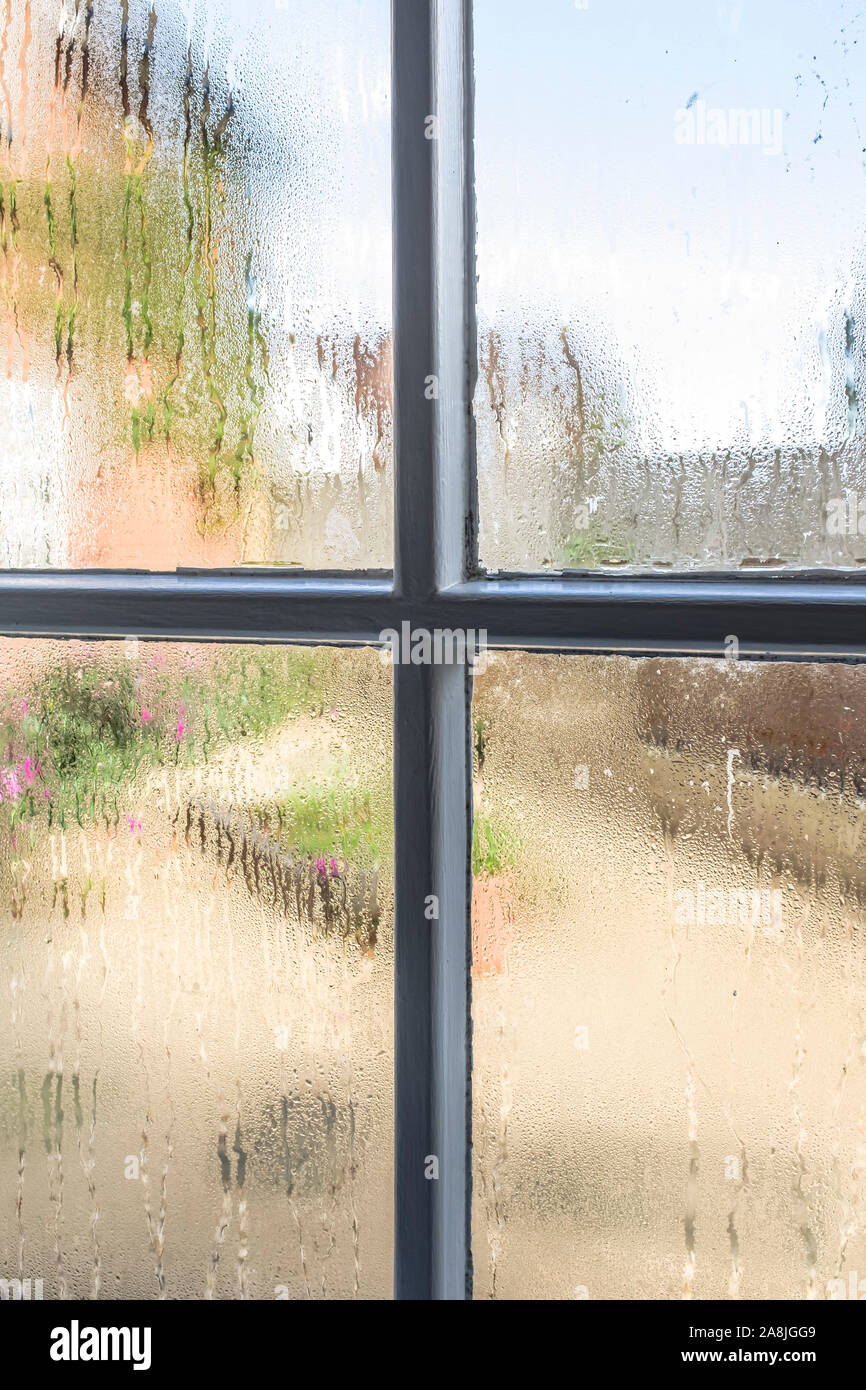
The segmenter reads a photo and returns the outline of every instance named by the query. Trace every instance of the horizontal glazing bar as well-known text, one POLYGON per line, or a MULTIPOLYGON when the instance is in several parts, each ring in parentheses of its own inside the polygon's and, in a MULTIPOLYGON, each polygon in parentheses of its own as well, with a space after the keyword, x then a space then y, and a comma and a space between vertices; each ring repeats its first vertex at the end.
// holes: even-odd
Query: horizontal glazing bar
POLYGON ((124 573, 45 573, 21 572, 0 574, 0 632, 63 636, 128 636, 217 640, 357 642, 375 641, 393 613, 391 577, 334 577, 317 575, 189 574, 163 575, 124 573))
POLYGON ((339 643, 376 642, 389 630, 472 630, 489 646, 589 650, 723 652, 727 639, 736 636, 744 654, 860 657, 866 653, 866 584, 860 575, 789 575, 750 577, 533 577, 476 579, 412 601, 394 592, 389 576, 219 574, 49 573, 30 571, 0 574, 0 633, 104 637, 126 636, 339 643))
POLYGON ((749 577, 534 577, 476 580, 453 588, 437 600, 447 611, 450 626, 486 628, 488 645, 569 649, 716 652, 730 649, 729 638, 735 637, 744 654, 831 656, 866 654, 866 585, 859 575, 830 577, 786 576, 749 577))

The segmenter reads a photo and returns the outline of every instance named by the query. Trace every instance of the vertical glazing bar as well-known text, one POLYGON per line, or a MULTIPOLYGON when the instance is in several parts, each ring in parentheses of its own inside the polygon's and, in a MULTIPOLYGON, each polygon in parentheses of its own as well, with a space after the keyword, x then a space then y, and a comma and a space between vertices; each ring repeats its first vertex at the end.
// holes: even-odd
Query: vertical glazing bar
MULTIPOLYGON (((464 1298, 468 1292, 469 1028, 468 908, 469 844, 468 679, 462 664, 415 664, 402 644, 395 670, 396 953, 395 1014, 395 1293, 398 1298, 464 1298)), ((461 242, 466 221, 466 49, 468 0, 393 0, 394 352, 395 432, 395 591, 411 628, 416 604, 466 575, 469 481, 468 263, 461 242)))
MULTIPOLYGON (((432 719, 429 668, 394 663, 395 899, 395 1298, 433 1299, 434 1178, 427 1176, 432 1158, 439 1164, 433 1127, 432 930, 424 914, 425 897, 433 892, 432 764, 430 758, 432 719)), ((431 592, 435 584, 433 522, 434 421, 424 382, 433 371, 434 303, 433 160, 426 124, 433 102, 432 0, 392 0, 394 275, 395 590, 407 603, 407 621, 411 614, 410 602, 431 592)))
POLYGON ((435 142, 429 138, 434 118, 434 12, 437 0, 392 0, 392 146, 394 238, 393 292, 395 452, 395 589, 405 599, 424 598, 436 588, 435 535, 435 421, 433 408, 435 392, 435 291, 434 164, 435 142))

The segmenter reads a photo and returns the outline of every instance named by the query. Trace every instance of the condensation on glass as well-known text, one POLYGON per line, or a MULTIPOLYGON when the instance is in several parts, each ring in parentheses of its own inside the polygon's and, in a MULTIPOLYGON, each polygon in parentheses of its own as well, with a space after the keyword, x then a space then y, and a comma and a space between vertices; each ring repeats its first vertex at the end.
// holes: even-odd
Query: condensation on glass
POLYGON ((31 1297, 64 1298, 264 1299, 390 1297, 392 1284, 393 878, 390 675, 373 652, 122 642, 95 644, 5 640, 0 643, 0 1056, 0 1281, 30 1280, 31 1297))
POLYGON ((99 0, 0 0, 0 564, 6 567, 128 567, 173 570, 176 566, 297 565, 350 568, 391 564, 390 101, 388 0, 242 0, 99 0))
POLYGON ((697 6, 678 0, 589 5, 563 0, 475 0, 479 264, 477 424, 482 562, 490 568, 852 566, 866 561, 866 437, 863 412, 866 333, 866 91, 861 77, 866 18, 854 0, 826 8, 801 0, 697 6))
POLYGON ((866 818, 866 670, 851 666, 513 655, 500 656, 476 684, 473 936, 474 1056, 474 1266, 477 1297, 582 1299, 861 1299, 866 1293, 866 877, 862 840, 866 818))

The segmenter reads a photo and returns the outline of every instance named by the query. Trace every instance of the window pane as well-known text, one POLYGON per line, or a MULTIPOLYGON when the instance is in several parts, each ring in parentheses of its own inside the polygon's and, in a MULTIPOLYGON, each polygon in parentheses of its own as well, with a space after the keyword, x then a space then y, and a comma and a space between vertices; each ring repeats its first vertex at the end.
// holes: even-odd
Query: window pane
POLYGON ((298 565, 329 568, 391 565, 390 101, 389 0, 207 0, 105 0, 99 4, 19 0, 0 16, 0 241, 4 329, 0 341, 0 565, 172 569, 177 566, 298 565))
POLYGON ((866 1292, 863 1188, 866 1171, 866 1001, 863 952, 866 881, 861 844, 866 786, 866 669, 852 667, 514 655, 500 658, 477 683, 474 886, 474 1253, 477 1294, 488 1297, 797 1299, 866 1292))
POLYGON ((482 559, 489 568, 652 566, 728 568, 761 564, 850 565, 866 561, 866 450, 863 424, 866 188, 862 174, 866 102, 861 72, 866 20, 853 0, 826 7, 803 0, 760 0, 746 6, 624 0, 616 6, 568 0, 476 0, 479 364, 476 399, 482 559))
POLYGON ((228 646, 0 641, 3 752, 0 761, 0 893, 4 914, 0 968, 0 1271, 4 1278, 42 1280, 44 1298, 388 1298, 392 1285, 392 1150, 393 883, 390 676, 373 652, 228 646))

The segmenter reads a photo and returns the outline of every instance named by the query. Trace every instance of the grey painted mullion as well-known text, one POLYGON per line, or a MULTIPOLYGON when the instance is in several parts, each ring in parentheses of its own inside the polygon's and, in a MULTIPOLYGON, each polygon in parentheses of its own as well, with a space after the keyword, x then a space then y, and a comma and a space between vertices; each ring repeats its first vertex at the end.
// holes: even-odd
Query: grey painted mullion
MULTIPOLYGON (((469 1031, 468 892, 469 854, 468 683, 463 667, 395 664, 395 1297, 407 1299, 465 1298, 468 1290, 469 1031)), ((413 628, 434 626, 436 593, 466 578, 465 527, 469 494, 469 255, 457 226, 469 236, 466 103, 469 0, 393 0, 394 356, 395 466, 395 628, 407 619, 413 628)))

